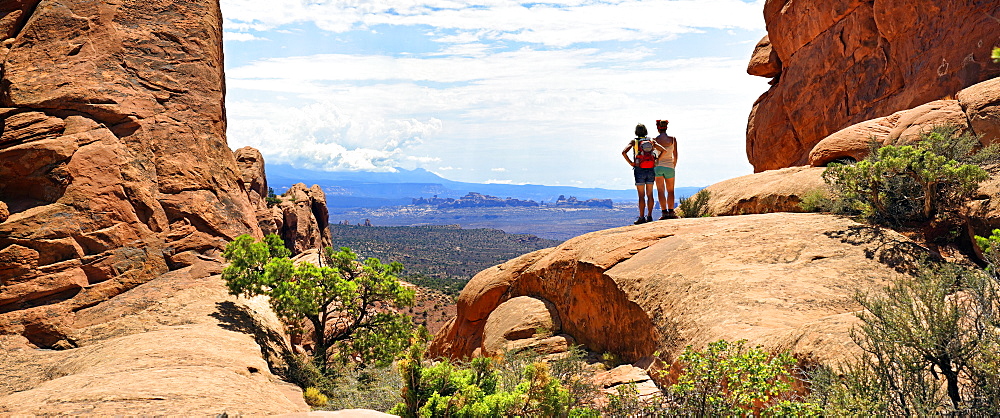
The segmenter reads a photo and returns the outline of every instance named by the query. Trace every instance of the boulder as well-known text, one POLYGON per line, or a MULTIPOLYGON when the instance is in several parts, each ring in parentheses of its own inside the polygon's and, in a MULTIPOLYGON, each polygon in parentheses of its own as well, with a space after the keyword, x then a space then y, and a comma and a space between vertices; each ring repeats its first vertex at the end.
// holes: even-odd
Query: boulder
POLYGON ((973 131, 977 134, 982 136, 981 141, 985 143, 995 143, 1000 142, 1000 78, 995 78, 966 88, 959 92, 956 97, 962 109, 966 115, 973 131))
POLYGON ((483 354, 488 355, 498 354, 508 349, 508 343, 519 340, 531 339, 537 335, 546 337, 561 332, 561 324, 554 306, 549 302, 543 299, 527 296, 513 298, 499 305, 490 315, 487 319, 484 330, 483 354))
POLYGON ((568 240, 558 247, 536 251, 478 273, 464 288, 457 301, 457 315, 432 341, 429 354, 460 358, 484 351, 485 327, 492 313, 503 303, 523 295, 544 299, 555 305, 565 334, 595 353, 609 352, 630 363, 657 354, 670 363, 689 345, 700 348, 717 339, 747 339, 749 344, 777 350, 790 350, 797 356, 830 363, 842 360, 859 350, 848 335, 860 306, 854 299, 856 292, 881 288, 900 275, 895 269, 926 254, 925 250, 898 233, 863 225, 841 217, 818 214, 779 213, 759 215, 683 219, 598 231, 568 240))
POLYGON ((938 100, 884 117, 878 118, 853 125, 829 135, 814 146, 809 155, 809 164, 813 166, 824 166, 833 160, 848 158, 858 162, 868 155, 873 140, 883 145, 912 143, 919 139, 920 135, 929 131, 936 126, 952 126, 957 128, 959 132, 971 132, 967 117, 957 100, 938 100))
MULTIPOLYGON (((934 101, 953 97, 961 89, 1000 75, 1000 65, 990 59, 991 49, 997 44, 995 16, 1000 16, 1000 3, 967 0, 944 2, 929 0, 826 0, 815 2, 787 0, 766 0, 764 15, 770 45, 781 65, 779 74, 773 76, 774 70, 760 71, 762 76, 775 78, 770 89, 760 97, 751 112, 747 132, 747 151, 750 162, 757 172, 805 164, 810 151, 822 139, 846 127, 934 101)), ((755 50, 752 63, 762 61, 763 50, 755 50)))
POLYGON ((5 202, 0 201, 0 223, 1 223, 7 220, 10 214, 9 210, 5 202))
POLYGON ((734 178, 711 185, 705 189, 709 194, 708 209, 710 214, 717 216, 756 214, 779 212, 804 212, 800 205, 805 196, 811 193, 827 193, 828 188, 821 176, 825 169, 805 166, 801 166, 761 172, 734 178))
POLYGON ((909 143, 917 140, 922 133, 927 132, 936 126, 953 126, 960 132, 969 132, 980 136, 980 141, 984 144, 989 144, 1000 140, 1000 79, 993 79, 969 87, 957 93, 958 100, 937 100, 887 116, 861 122, 838 131, 824 138, 815 145, 809 154, 809 164, 813 166, 824 166, 832 161, 847 158, 858 161, 866 157, 873 141, 883 145, 909 143))
POLYGON ((754 49, 749 65, 748 63, 747 74, 764 77, 777 77, 781 72, 781 61, 772 47, 768 36, 766 34, 758 43, 754 49))
POLYGON ((332 246, 332 238, 329 228, 329 213, 326 204, 325 194, 318 185, 313 185, 310 189, 301 183, 297 183, 279 197, 283 200, 278 206, 281 211, 281 218, 279 233, 288 248, 294 253, 299 253, 312 249, 332 246))

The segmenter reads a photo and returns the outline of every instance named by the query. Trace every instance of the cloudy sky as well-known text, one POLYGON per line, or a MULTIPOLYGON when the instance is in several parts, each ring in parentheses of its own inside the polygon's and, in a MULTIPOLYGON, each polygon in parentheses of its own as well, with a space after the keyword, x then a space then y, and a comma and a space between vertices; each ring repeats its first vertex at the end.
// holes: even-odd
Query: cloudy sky
POLYGON ((656 119, 670 119, 670 133, 679 138, 678 186, 704 186, 753 171, 745 156, 745 124, 753 101, 767 89, 766 79, 746 75, 745 68, 755 44, 764 35, 763 0, 559 0, 532 2, 509 0, 223 0, 230 147, 254 146, 262 151, 267 162, 328 171, 387 171, 422 168, 456 181, 559 185, 622 189, 633 188, 630 169, 620 155, 637 122, 652 127, 656 119))

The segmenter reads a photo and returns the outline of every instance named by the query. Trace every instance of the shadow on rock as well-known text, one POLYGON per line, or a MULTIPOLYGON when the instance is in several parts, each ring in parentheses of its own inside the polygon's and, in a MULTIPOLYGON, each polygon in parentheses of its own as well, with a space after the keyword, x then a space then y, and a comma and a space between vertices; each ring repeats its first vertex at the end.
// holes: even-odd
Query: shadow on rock
POLYGON ((849 227, 845 230, 825 232, 824 235, 848 244, 859 246, 865 246, 864 253, 866 257, 883 264, 901 273, 914 274, 924 262, 929 260, 936 261, 941 261, 942 257, 929 249, 914 242, 899 234, 887 229, 875 226, 861 225, 849 227))
POLYGON ((219 321, 219 327, 230 331, 253 335, 256 342, 260 347, 263 358, 267 362, 272 373, 281 376, 287 377, 289 366, 293 362, 294 356, 287 343, 284 335, 264 324, 255 317, 253 311, 247 307, 230 301, 216 302, 216 312, 209 315, 219 321))

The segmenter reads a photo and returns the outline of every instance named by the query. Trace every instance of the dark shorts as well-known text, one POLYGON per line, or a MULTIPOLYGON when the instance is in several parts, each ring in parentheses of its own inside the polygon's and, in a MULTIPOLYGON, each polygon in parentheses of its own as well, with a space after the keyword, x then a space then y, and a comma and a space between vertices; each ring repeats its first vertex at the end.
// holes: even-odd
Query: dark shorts
POLYGON ((635 183, 636 186, 654 183, 655 173, 654 168, 645 168, 633 167, 635 183))

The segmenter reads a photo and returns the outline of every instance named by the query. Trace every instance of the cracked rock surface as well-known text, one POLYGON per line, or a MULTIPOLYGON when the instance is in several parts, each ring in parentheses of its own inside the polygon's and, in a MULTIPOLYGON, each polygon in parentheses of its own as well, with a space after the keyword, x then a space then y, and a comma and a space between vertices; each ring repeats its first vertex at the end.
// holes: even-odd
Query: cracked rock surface
MULTIPOLYGON (((525 296, 544 301, 559 318, 562 332, 595 353, 612 353, 628 363, 640 363, 657 353, 663 361, 672 362, 688 344, 700 349, 712 341, 747 339, 750 346, 759 345, 778 350, 791 350, 796 356, 830 364, 845 359, 857 349, 848 334, 860 305, 853 300, 856 291, 881 288, 900 275, 893 266, 904 266, 926 251, 898 233, 865 226, 844 218, 818 214, 773 213, 769 214, 670 220, 594 232, 569 240, 559 246, 530 253, 477 274, 458 297, 457 316, 436 335, 430 347, 431 354, 457 358, 494 351, 491 314, 500 306, 514 317, 512 301, 525 296)), ((537 309, 524 308, 525 323, 531 323, 537 309)))

